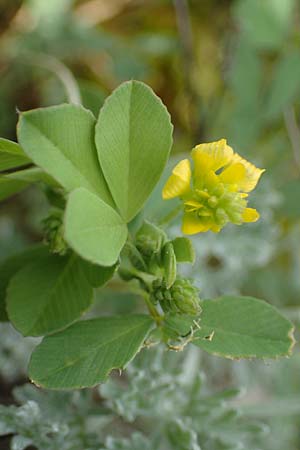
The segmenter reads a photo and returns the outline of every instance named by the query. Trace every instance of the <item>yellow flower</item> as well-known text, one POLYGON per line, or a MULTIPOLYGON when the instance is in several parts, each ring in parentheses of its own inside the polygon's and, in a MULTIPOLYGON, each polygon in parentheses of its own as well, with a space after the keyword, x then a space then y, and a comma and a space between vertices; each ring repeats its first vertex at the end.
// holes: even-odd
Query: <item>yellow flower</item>
POLYGON ((253 190, 264 170, 257 168, 234 152, 224 138, 216 142, 197 145, 192 151, 193 169, 189 160, 185 159, 177 164, 163 189, 163 198, 168 199, 179 197, 184 201, 184 212, 182 230, 184 234, 194 234, 209 231, 218 232, 229 222, 239 225, 245 222, 254 222, 258 220, 259 214, 255 209, 247 207, 248 192, 253 190))

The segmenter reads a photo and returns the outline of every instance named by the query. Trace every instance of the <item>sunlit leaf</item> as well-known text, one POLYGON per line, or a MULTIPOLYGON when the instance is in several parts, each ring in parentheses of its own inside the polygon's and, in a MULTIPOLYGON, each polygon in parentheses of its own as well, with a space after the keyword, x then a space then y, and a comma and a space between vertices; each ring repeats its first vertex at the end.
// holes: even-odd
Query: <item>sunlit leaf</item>
POLYGON ((107 99, 100 113, 96 128, 96 142, 100 163, 114 200, 123 218, 128 222, 138 213, 158 181, 167 162, 172 142, 172 127, 168 111, 151 89, 144 84, 136 81, 132 81, 123 84, 107 99))
POLYGON ((31 162, 29 158, 25 154, 21 148, 18 144, 12 141, 0 137, 0 171, 6 170, 17 167, 23 166, 31 162))
POLYGON ((94 135, 95 119, 91 112, 78 105, 61 105, 25 112, 21 114, 18 126, 18 135, 19 141, 26 154, 39 166, 58 181, 68 192, 79 187, 84 187, 100 196, 106 203, 112 203, 111 197, 105 181, 97 158, 97 154, 94 142, 94 135))
POLYGON ((105 266, 112 266, 118 259, 121 250, 127 238, 127 227, 117 212, 98 197, 82 187, 73 191, 70 195, 67 204, 65 219, 65 237, 70 246, 82 257, 93 263, 105 266))

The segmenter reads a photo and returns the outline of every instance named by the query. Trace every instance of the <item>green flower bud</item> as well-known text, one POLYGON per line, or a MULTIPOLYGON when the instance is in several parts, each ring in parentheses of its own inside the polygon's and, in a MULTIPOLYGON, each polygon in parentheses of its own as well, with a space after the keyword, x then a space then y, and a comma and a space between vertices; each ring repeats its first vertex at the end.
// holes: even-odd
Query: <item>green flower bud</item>
POLYGON ((190 280, 185 278, 178 278, 172 287, 172 296, 176 305, 178 309, 182 314, 197 315, 201 313, 201 308, 199 302, 199 293, 198 289, 194 286, 190 280))
POLYGON ((166 235, 161 229, 147 221, 146 220, 138 231, 136 235, 135 242, 136 246, 143 256, 150 257, 154 253, 159 253, 163 244, 166 240, 166 235))
POLYGON ((57 253, 63 255, 67 252, 68 247, 63 237, 63 219, 61 211, 55 211, 45 219, 43 221, 44 241, 49 245, 51 253, 57 253))
POLYGON ((165 280, 155 280, 152 284, 152 293, 151 298, 154 303, 159 303, 164 312, 167 313, 171 312, 179 314, 199 315, 201 311, 199 300, 198 290, 189 279, 178 277, 172 286, 168 289, 165 280))

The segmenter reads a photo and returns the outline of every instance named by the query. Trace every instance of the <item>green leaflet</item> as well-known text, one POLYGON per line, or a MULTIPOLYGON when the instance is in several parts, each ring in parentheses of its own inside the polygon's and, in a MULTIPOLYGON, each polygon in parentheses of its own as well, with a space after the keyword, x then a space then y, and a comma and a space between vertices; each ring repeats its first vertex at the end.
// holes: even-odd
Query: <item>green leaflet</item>
POLYGON ((75 254, 67 256, 50 255, 34 260, 19 271, 10 281, 7 292, 7 309, 9 318, 15 327, 25 336, 37 336, 47 334, 58 330, 68 325, 81 316, 90 306, 93 300, 93 291, 85 276, 80 260, 75 254))
POLYGON ((148 86, 140 82, 130 81, 123 84, 113 92, 111 96, 107 99, 100 113, 96 127, 96 145, 101 166, 114 200, 123 218, 128 222, 138 213, 149 196, 159 179, 167 161, 172 143, 172 129, 169 113, 161 101, 148 86))
POLYGON ((117 268, 117 264, 108 267, 96 265, 89 262, 85 260, 81 260, 81 265, 83 269, 85 275, 89 283, 95 288, 101 287, 107 283, 113 276, 117 268))
POLYGON ((2 171, 26 165, 26 164, 30 164, 31 160, 27 157, 21 148, 18 144, 12 141, 0 137, 0 171, 2 171))
POLYGON ((171 241, 176 257, 177 262, 183 262, 194 263, 196 255, 191 240, 185 237, 178 237, 171 241))
POLYGON ((18 193, 25 189, 29 184, 28 182, 21 180, 17 180, 9 178, 6 177, 8 176, 1 176, 0 174, 0 201, 4 200, 9 197, 18 193))
POLYGON ((39 166, 53 177, 68 191, 80 187, 84 187, 98 195, 109 204, 113 203, 106 183, 103 176, 97 157, 97 153, 94 142, 94 135, 95 119, 91 112, 78 105, 60 105, 26 112, 22 113, 18 124, 18 139, 26 154, 39 166))
POLYGON ((2 175, 0 175, 0 200, 3 200, 25 189, 31 184, 41 182, 53 187, 59 187, 58 183, 49 175, 45 172, 39 168, 34 167, 2 175))
POLYGON ((200 325, 201 329, 195 334, 195 339, 193 343, 209 353, 219 356, 230 358, 275 358, 281 356, 286 356, 290 354, 294 342, 293 335, 293 325, 279 313, 276 309, 266 302, 250 297, 231 297, 227 296, 214 300, 207 300, 200 302, 202 308, 202 312, 200 318, 200 325))
POLYGON ((29 374, 32 381, 39 386, 56 389, 62 389, 90 387, 105 381, 111 370, 116 368, 123 369, 132 359, 140 349, 153 325, 152 319, 145 315, 127 315, 114 317, 105 317, 79 322, 59 333, 46 337, 33 353, 30 363, 29 374))
POLYGON ((117 262, 120 252, 126 240, 128 231, 126 225, 116 211, 95 195, 82 187, 73 191, 69 196, 66 209, 65 218, 65 238, 69 245, 82 257, 93 263, 105 266, 112 266, 117 262))
POLYGON ((13 255, 5 260, 0 266, 0 320, 4 321, 8 320, 6 310, 6 291, 10 280, 20 269, 34 260, 39 258, 48 254, 48 250, 46 246, 40 245, 36 245, 17 254, 13 255))
POLYGON ((177 272, 177 264, 176 257, 173 246, 171 242, 167 242, 164 246, 162 250, 162 259, 164 271, 167 290, 168 289, 175 283, 177 272))

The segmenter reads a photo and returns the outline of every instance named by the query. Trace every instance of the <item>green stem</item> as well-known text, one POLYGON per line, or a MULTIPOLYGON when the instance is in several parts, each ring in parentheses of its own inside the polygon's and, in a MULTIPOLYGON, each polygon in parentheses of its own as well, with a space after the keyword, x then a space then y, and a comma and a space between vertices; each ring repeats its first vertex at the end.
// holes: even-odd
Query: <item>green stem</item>
POLYGON ((160 325, 163 319, 163 318, 159 313, 151 301, 148 293, 141 289, 134 289, 133 293, 134 292, 140 295, 144 298, 146 305, 150 314, 158 325, 160 325))

